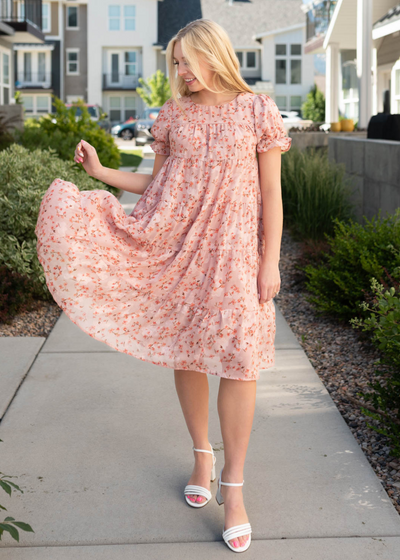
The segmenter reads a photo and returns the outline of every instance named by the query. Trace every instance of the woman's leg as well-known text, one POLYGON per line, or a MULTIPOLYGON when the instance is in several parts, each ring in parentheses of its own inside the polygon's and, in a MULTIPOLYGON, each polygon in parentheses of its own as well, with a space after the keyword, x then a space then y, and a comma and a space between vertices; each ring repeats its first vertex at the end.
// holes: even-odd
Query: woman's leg
MULTIPOLYGON (((218 397, 218 410, 221 426, 221 430, 224 446, 225 463, 221 477, 222 481, 235 483, 242 482, 244 478, 243 473, 246 454, 250 437, 254 415, 256 391, 256 381, 244 381, 221 378, 218 397)), ((235 487, 221 486, 221 492, 224 499, 225 513, 225 529, 248 522, 247 516, 243 501, 242 487, 235 487)), ((231 546, 243 546, 248 539, 248 535, 230 541, 231 546)))
MULTIPOLYGON (((209 388, 207 374, 200 372, 185 370, 174 370, 175 380, 175 384, 178 396, 188 429, 193 441, 193 446, 198 449, 210 450, 210 445, 208 439, 208 422, 209 388)), ((210 475, 213 464, 212 457, 209 453, 194 452, 195 458, 195 463, 191 478, 189 479, 188 484, 200 485, 210 490, 210 475)), ((199 503, 206 501, 206 497, 194 495, 189 495, 188 498, 199 503)))

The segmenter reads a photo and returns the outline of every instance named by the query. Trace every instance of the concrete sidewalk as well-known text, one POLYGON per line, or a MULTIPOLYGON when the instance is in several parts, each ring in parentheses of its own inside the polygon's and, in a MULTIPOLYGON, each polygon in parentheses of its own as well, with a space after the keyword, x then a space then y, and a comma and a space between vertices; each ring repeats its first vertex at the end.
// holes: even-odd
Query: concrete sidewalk
MULTIPOLYGON (((35 533, 20 532, 20 544, 5 533, 0 544, 1 560, 129 560, 232 558, 232 553, 222 541, 223 510, 214 499, 204 508, 196 510, 186 505, 182 494, 193 466, 191 443, 175 391, 172 370, 153 365, 116 351, 85 334, 62 313, 46 343, 40 342, 33 363, 5 413, 0 426, 1 471, 18 476, 14 481, 24 490, 24 494, 2 495, 0 502, 8 509, 1 519, 8 515, 32 525, 35 533)), ((244 492, 246 507, 253 530, 253 543, 245 555, 248 560, 266 558, 277 560, 376 560, 400 560, 400 518, 362 451, 289 327, 277 308, 276 366, 262 372, 258 385, 256 411, 246 464, 244 492)), ((223 465, 223 450, 216 405, 219 378, 210 376, 210 440, 216 451, 218 473, 223 465)), ((121 203, 134 204, 134 196, 124 192, 121 203)), ((210 488, 215 497, 215 481, 210 488)))

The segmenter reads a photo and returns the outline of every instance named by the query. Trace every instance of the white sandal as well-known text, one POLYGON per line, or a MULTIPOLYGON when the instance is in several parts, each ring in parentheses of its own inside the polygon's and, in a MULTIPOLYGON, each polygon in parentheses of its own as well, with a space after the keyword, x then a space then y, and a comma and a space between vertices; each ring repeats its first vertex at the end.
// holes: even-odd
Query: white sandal
MULTIPOLYGON (((186 502, 192 507, 198 508, 203 507, 211 500, 212 496, 211 492, 207 489, 201 486, 195 485, 186 485, 184 492, 186 502), (187 496, 194 494, 199 495, 205 497, 206 501, 198 503, 199 502, 191 502, 187 496)), ((193 447, 193 450, 199 452, 203 452, 211 454, 213 457, 213 464, 210 479, 212 483, 216 478, 215 464, 216 460, 211 444, 210 443, 211 451, 207 450, 197 449, 193 447)))
MULTIPOLYGON (((248 549, 251 543, 251 533, 252 531, 250 523, 247 523, 235 526, 234 526, 226 530, 223 530, 222 535, 224 541, 231 550, 235 552, 243 552, 248 549), (249 538, 244 546, 235 548, 228 541, 245 535, 249 535, 249 538)), ((221 493, 221 485, 230 486, 243 486, 244 482, 240 483, 226 483, 221 481, 222 470, 221 470, 218 482, 218 489, 216 495, 216 499, 219 505, 221 505, 225 502, 221 493)))

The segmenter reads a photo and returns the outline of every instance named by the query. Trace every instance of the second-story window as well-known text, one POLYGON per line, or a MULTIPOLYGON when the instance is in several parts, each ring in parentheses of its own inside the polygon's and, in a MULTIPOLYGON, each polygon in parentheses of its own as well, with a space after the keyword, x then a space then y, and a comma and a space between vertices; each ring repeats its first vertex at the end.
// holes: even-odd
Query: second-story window
POLYGON ((109 29, 111 31, 118 31, 122 30, 129 31, 134 31, 136 28, 136 9, 135 5, 125 5, 121 7, 120 5, 109 5, 108 9, 109 29), (121 26, 121 18, 123 18, 123 23, 121 26))
POLYGON ((109 30, 112 31, 119 31, 120 29, 120 25, 121 11, 120 6, 115 5, 111 5, 108 7, 109 25, 109 30))
POLYGON ((133 5, 125 5, 124 8, 124 29, 130 31, 136 30, 135 29, 135 6, 133 5))
POLYGON ((67 75, 79 75, 79 49, 75 48, 68 48, 67 50, 66 48, 67 70, 67 75))
POLYGON ((67 6, 67 29, 78 29, 78 6, 67 6))
POLYGON ((301 56, 301 44, 290 44, 291 49, 290 52, 291 57, 290 62, 290 69, 291 77, 290 84, 301 84, 301 63, 302 65, 301 56))
POLYGON ((45 33, 49 33, 51 29, 50 16, 50 4, 47 2, 42 4, 42 31, 45 33))

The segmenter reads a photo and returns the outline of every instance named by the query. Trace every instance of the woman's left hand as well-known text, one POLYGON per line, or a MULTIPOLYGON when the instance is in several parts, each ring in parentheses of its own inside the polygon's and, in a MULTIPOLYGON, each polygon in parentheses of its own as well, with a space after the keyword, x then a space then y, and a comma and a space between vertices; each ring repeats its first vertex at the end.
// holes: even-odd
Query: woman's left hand
POLYGON ((278 262, 265 261, 261 261, 258 276, 258 285, 259 303, 260 305, 270 301, 279 292, 281 283, 278 262))

